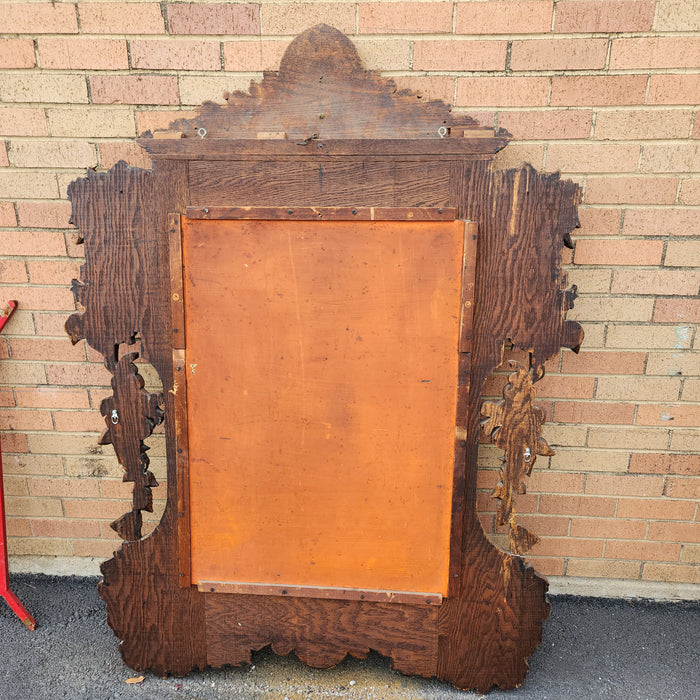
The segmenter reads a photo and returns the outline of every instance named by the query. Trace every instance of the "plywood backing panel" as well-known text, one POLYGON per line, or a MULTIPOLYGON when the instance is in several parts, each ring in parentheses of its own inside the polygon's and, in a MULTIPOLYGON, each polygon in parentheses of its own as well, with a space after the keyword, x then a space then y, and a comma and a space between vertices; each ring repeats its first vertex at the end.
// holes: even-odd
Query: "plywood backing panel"
POLYGON ((221 581, 447 593, 458 370, 458 350, 465 222, 208 221, 182 219, 185 302, 192 562, 192 581, 221 581))

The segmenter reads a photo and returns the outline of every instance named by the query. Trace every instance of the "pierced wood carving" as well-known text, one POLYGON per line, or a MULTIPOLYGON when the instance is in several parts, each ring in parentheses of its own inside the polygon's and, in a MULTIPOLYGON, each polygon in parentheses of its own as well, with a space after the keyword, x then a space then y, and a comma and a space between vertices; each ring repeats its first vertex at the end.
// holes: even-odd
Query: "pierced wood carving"
MULTIPOLYGON (((548 616, 547 582, 517 556, 497 548, 486 538, 476 515, 476 463, 483 382, 500 362, 504 339, 530 354, 536 368, 563 346, 576 350, 583 336, 579 324, 563 320, 576 295, 561 271, 561 249, 577 224, 578 185, 527 167, 491 172, 490 157, 507 143, 508 134, 484 128, 440 102, 429 102, 364 68, 351 42, 338 31, 321 24, 292 41, 277 74, 269 73, 246 94, 232 94, 224 107, 205 102, 195 119, 180 121, 164 132, 139 141, 154 157, 151 171, 118 164, 107 173, 91 173, 71 185, 72 217, 85 244, 85 264, 72 290, 85 312, 70 316, 65 327, 74 343, 83 338, 104 355, 112 376, 113 395, 102 403, 107 433, 134 488, 134 509, 114 524, 124 541, 114 557, 103 564, 100 590, 125 663, 135 669, 182 675, 197 667, 246 664, 252 652, 269 644, 279 653, 294 651, 307 663, 326 668, 349 654, 362 658, 372 648, 391 658, 398 671, 443 679, 461 688, 514 687, 524 681, 528 657, 540 642, 542 620, 548 616), (240 212, 242 207, 340 207, 344 213, 392 208, 451 209, 479 232, 476 259, 465 260, 465 269, 475 269, 475 287, 464 290, 459 350, 447 594, 432 605, 357 599, 336 600, 200 590, 188 584, 189 508, 182 468, 188 449, 176 444, 175 421, 184 415, 175 395, 173 356, 184 357, 183 324, 173 325, 171 275, 181 269, 168 243, 175 220, 189 212, 240 212), (140 512, 148 508, 153 484, 143 442, 161 419, 165 427, 167 458, 167 504, 161 522, 149 537, 140 537, 140 512), (143 358, 153 365, 163 384, 163 395, 145 393, 131 352, 119 357, 114 348, 133 345, 138 337, 143 358)), ((535 375, 517 369, 501 408, 487 408, 490 426, 507 449, 501 512, 504 522, 513 517, 512 497, 527 466, 517 452, 524 445, 537 455, 540 417, 530 402, 535 375)), ((516 540, 529 540, 516 527, 516 540)))
POLYGON ((137 351, 125 355, 117 361, 107 357, 105 364, 113 376, 111 383, 114 395, 103 400, 100 409, 106 423, 106 428, 100 440, 101 445, 111 444, 125 472, 123 481, 133 482, 133 508, 114 522, 111 527, 125 540, 137 540, 141 538, 142 510, 153 512, 152 488, 158 485, 154 475, 149 469, 148 446, 143 442, 164 419, 164 395, 148 393, 143 390, 144 382, 134 362, 138 357, 137 351))
POLYGON ((514 503, 515 493, 526 494, 524 477, 530 475, 538 455, 549 456, 555 454, 541 435, 541 426, 545 418, 543 410, 534 404, 535 396, 534 382, 543 377, 544 369, 540 366, 536 371, 525 369, 517 363, 511 363, 512 372, 503 391, 503 400, 496 403, 484 402, 481 409, 483 434, 492 442, 504 451, 503 465, 500 471, 500 479, 491 496, 498 499, 497 525, 509 525, 510 551, 519 554, 524 554, 540 540, 537 536, 517 523, 514 503))

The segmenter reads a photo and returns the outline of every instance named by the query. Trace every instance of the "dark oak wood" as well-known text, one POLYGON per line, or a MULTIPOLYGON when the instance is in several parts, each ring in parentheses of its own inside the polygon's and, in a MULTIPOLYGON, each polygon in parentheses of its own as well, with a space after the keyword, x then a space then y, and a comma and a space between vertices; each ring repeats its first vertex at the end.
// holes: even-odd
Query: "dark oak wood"
MULTIPOLYGON (((135 669, 182 675, 197 667, 248 663, 252 652, 269 644, 281 655, 294 651, 304 662, 321 667, 333 666, 349 654, 362 658, 371 648, 391 658, 395 668, 405 673, 434 676, 462 688, 514 687, 524 682, 528 658, 540 641, 542 620, 548 616, 547 583, 516 554, 500 550, 487 539, 476 516, 476 457, 482 417, 481 394, 485 379, 500 362, 505 341, 529 353, 530 363, 511 383, 521 396, 518 423, 506 401, 498 418, 502 427, 516 421, 506 451, 515 455, 538 436, 532 401, 543 363, 563 346, 576 350, 583 339, 580 325, 564 318, 576 295, 561 270, 561 250, 576 225, 580 190, 574 183, 526 167, 494 172, 488 159, 508 142, 506 132, 496 134, 441 102, 430 102, 365 69, 348 38, 321 24, 292 41, 277 73, 269 73, 247 93, 233 93, 224 107, 205 102, 194 119, 178 121, 159 137, 139 141, 155 158, 151 172, 118 164, 107 173, 91 173, 71 184, 72 219, 85 243, 85 264, 72 289, 85 312, 70 316, 65 327, 74 343, 83 338, 103 355, 113 378, 113 394, 101 406, 111 442, 134 490, 133 508, 115 525, 125 542, 104 565, 100 592, 126 664, 135 669), (178 288, 178 217, 191 208, 235 212, 242 207, 441 208, 479 228, 477 260, 464 261, 465 269, 475 267, 475 289, 464 288, 460 343, 448 593, 436 605, 200 591, 191 581, 184 562, 189 551, 187 449, 182 430, 186 407, 177 368, 186 342, 178 288), (151 486, 144 441, 160 419, 165 425, 168 469, 166 509, 153 534, 141 537, 140 512, 149 507, 151 486), (155 367, 164 387, 162 396, 145 393, 134 363, 137 353, 155 367)), ((529 540, 514 520, 516 549, 529 540)), ((508 476, 515 486, 519 465, 508 476)))

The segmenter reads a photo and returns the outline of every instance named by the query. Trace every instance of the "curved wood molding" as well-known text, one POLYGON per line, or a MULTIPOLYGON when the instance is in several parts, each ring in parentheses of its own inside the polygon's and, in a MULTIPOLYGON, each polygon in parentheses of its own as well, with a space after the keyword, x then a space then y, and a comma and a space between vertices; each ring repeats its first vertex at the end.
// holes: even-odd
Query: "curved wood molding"
MULTIPOLYGON (((511 688, 524 682, 528 657, 540 642, 542 621, 548 616, 547 583, 517 556, 498 550, 486 537, 476 516, 476 464, 483 382, 500 361, 505 339, 531 353, 534 371, 563 346, 577 350, 583 337, 579 324, 563 320, 576 295, 561 272, 561 249, 577 224, 578 185, 525 167, 499 172, 489 170, 489 157, 507 143, 507 135, 484 128, 440 102, 428 102, 363 67, 351 42, 337 30, 320 24, 301 35, 288 48, 278 73, 269 73, 246 94, 233 93, 224 107, 205 102, 194 119, 177 121, 162 137, 139 140, 155 157, 151 172, 118 164, 106 173, 92 173, 69 186, 73 220, 85 243, 85 264, 72 290, 85 312, 70 316, 65 327, 74 343, 83 338, 106 357, 114 394, 102 404, 110 439, 134 488, 134 509, 117 526, 126 542, 104 566, 100 592, 126 664, 135 669, 182 675, 197 667, 248 663, 251 652, 270 644, 278 654, 293 652, 312 666, 331 667, 349 654, 362 658, 373 648, 387 656, 402 673, 437 677, 465 689, 511 688), (196 586, 180 586, 177 478, 168 233, 172 215, 207 206, 455 207, 457 217, 479 223, 475 290, 464 291, 473 312, 473 337, 464 337, 460 369, 449 593, 439 606, 200 592, 196 586), (151 535, 140 539, 139 514, 148 504, 152 484, 142 441, 161 418, 165 423, 168 468, 167 505, 161 522, 151 535), (164 383, 163 397, 144 394, 130 356, 118 357, 118 346, 137 343, 164 383), (115 409, 119 423, 110 422, 115 409)), ((522 421, 511 415, 508 396, 502 408, 489 409, 508 445, 518 440, 538 445, 538 415, 522 400, 522 421)), ((514 373, 513 393, 529 397, 529 369, 514 373)), ((507 474, 513 488, 522 466, 517 464, 507 474)))

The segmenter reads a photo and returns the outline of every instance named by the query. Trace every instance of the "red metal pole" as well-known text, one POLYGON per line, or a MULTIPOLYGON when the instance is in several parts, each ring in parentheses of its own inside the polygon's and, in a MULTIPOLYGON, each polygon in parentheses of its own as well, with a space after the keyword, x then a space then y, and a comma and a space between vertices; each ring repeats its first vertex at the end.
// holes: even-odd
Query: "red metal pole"
MULTIPOLYGON (((35 621, 10 588, 5 521, 4 495, 2 466, 1 445, 0 448, 0 595, 6 600, 10 607, 28 629, 34 630, 36 626, 35 621)), ((17 301, 10 301, 6 307, 0 313, 0 332, 9 318, 17 307, 17 301)))

